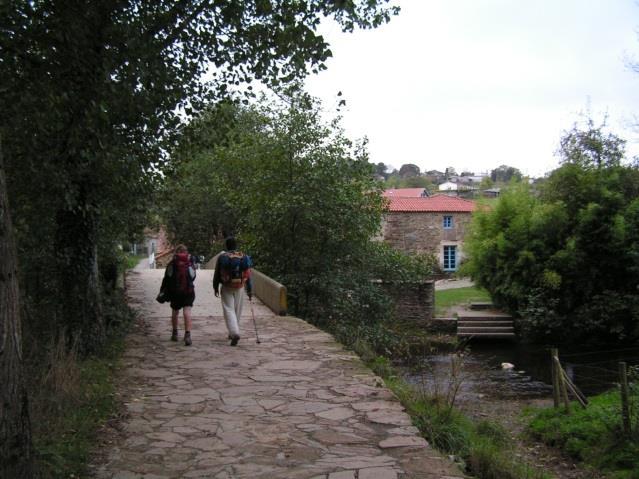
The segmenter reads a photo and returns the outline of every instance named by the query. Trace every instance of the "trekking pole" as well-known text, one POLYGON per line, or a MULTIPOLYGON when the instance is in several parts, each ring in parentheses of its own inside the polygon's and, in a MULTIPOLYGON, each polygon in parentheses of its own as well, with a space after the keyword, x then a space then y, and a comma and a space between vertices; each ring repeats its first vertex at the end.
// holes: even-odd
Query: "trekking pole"
POLYGON ((251 307, 252 317, 253 321, 256 335, 256 343, 258 344, 262 343, 261 342, 259 338, 254 311, 253 306, 251 303, 251 307))

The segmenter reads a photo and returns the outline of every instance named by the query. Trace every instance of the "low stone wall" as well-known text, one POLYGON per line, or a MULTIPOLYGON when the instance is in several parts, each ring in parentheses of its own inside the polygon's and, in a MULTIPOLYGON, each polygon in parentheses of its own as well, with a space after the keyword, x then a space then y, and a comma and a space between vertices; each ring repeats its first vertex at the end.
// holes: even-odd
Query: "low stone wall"
POLYGON ((287 314, 287 288, 273 279, 256 270, 253 270, 252 277, 253 292, 257 297, 277 315, 284 316, 287 314))
POLYGON ((394 301, 395 305, 394 315, 397 319, 413 321, 421 323, 425 326, 431 322, 434 314, 434 281, 414 282, 387 282, 379 281, 377 282, 394 301))
POLYGON ((457 318, 433 318, 428 324, 428 330, 433 332, 449 334, 455 334, 457 331, 457 318))

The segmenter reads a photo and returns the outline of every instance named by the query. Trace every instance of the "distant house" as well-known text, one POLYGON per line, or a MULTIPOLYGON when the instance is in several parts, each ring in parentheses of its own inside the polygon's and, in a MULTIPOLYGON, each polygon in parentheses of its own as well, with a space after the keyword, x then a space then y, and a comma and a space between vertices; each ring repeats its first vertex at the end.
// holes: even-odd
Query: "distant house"
POLYGON ((499 188, 491 188, 482 191, 483 196, 489 198, 495 198, 500 196, 501 189, 499 188))
POLYGON ((439 185, 438 188, 439 191, 457 191, 458 189, 458 184, 454 182, 450 181, 448 181, 439 185))
POLYGON ((130 246, 130 252, 137 255, 148 255, 151 253, 158 253, 167 249, 169 245, 165 228, 163 226, 158 229, 144 228, 142 241, 137 243, 132 243, 130 246))
POLYGON ((467 176, 457 176, 451 177, 450 181, 454 182, 461 185, 469 185, 467 186, 479 185, 485 177, 480 175, 469 175, 467 176))
POLYGON ((463 257, 463 240, 465 232, 476 206, 472 201, 446 195, 440 194, 429 197, 404 197, 392 195, 385 195, 388 199, 388 209, 384 217, 381 238, 395 248, 408 253, 427 253, 435 255, 439 260, 440 265, 444 271, 456 271, 463 257))
MULTIPOLYGON (((139 243, 134 243, 130 245, 130 252, 136 255, 145 255, 149 256, 153 253, 154 260, 157 260, 168 251, 172 251, 172 247, 168 239, 166 230, 163 225, 158 229, 145 228, 143 234, 143 241, 139 243)), ((152 267, 156 265, 148 265, 152 267)))

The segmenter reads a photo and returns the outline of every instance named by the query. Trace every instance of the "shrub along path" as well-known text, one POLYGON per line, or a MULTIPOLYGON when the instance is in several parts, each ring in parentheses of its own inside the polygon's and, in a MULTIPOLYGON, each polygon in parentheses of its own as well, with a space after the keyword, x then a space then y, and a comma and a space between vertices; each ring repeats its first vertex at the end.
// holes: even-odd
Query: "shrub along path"
POLYGON ((126 411, 121 432, 104 450, 102 463, 93 466, 97 478, 313 478, 332 479, 449 478, 463 476, 457 467, 432 449, 420 435, 395 397, 358 358, 333 340, 331 336, 296 318, 275 316, 264 306, 254 299, 254 308, 262 344, 256 343, 251 316, 250 303, 246 303, 242 321, 242 338, 237 347, 230 347, 219 302, 212 292, 212 270, 198 270, 192 347, 170 342, 169 306, 154 302, 164 272, 160 270, 138 270, 130 273, 128 282, 130 301, 140 314, 141 326, 130 334, 117 387, 125 402, 126 411))

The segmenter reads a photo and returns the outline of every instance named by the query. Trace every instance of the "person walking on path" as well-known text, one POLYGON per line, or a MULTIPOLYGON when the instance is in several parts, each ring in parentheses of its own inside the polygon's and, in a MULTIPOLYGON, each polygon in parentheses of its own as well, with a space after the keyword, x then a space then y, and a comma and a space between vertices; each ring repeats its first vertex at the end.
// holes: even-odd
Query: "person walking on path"
POLYGON ((213 287, 216 298, 221 295, 222 309, 228 332, 228 337, 231 341, 231 346, 236 346, 240 338, 239 324, 241 317, 243 302, 244 290, 245 288, 250 302, 252 298, 252 290, 251 271, 252 263, 250 257, 237 249, 237 243, 234 237, 228 237, 225 242, 225 250, 218 256, 213 277, 213 287))
POLYGON ((191 314, 191 310, 195 297, 194 282, 196 275, 194 264, 186 246, 181 244, 176 247, 176 251, 174 256, 167 266, 161 288, 162 291, 167 291, 172 311, 171 319, 172 327, 172 332, 171 341, 178 341, 178 324, 179 310, 183 308, 184 326, 184 342, 186 346, 192 345, 191 332, 192 323, 191 314))

